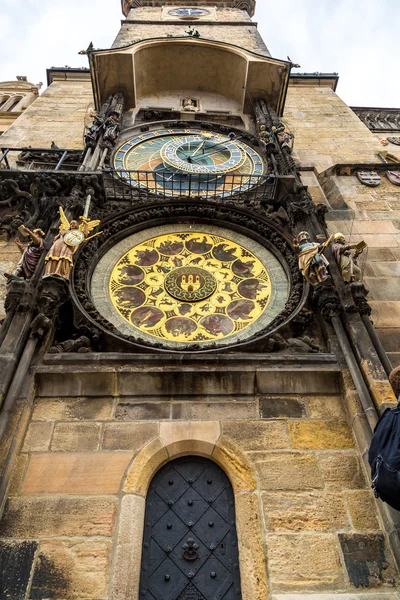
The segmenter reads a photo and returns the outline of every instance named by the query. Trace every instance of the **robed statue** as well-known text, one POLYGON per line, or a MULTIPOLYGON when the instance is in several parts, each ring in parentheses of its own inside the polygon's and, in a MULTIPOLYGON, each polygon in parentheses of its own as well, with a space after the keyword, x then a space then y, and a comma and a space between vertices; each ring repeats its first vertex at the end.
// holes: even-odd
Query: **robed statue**
POLYGON ((73 257, 76 251, 82 243, 100 234, 99 233, 89 237, 90 232, 99 225, 100 221, 95 219, 91 221, 85 217, 80 217, 81 223, 75 220, 69 222, 61 206, 59 209, 61 223, 58 234, 54 239, 53 243, 46 256, 44 277, 52 275, 58 276, 68 280, 73 264, 73 257))
POLYGON ((19 231, 22 235, 31 238, 27 245, 22 243, 17 237, 15 242, 20 251, 22 256, 12 273, 4 273, 4 275, 9 281, 14 280, 29 280, 33 275, 37 265, 44 250, 44 239, 45 233, 40 229, 31 230, 24 225, 20 225, 19 231))
POLYGON ((339 267, 342 275, 343 280, 347 283, 351 283, 355 281, 361 281, 362 277, 362 272, 360 268, 357 264, 357 257, 363 252, 366 247, 366 243, 362 241, 352 244, 346 244, 345 236, 341 233, 336 233, 334 236, 334 242, 332 246, 332 252, 339 267), (351 250, 355 250, 354 254, 351 253, 351 250))
POLYGON ((329 276, 327 269, 329 262, 323 254, 324 251, 332 241, 333 237, 332 235, 329 239, 322 243, 312 242, 310 238, 310 234, 303 230, 294 241, 294 245, 298 252, 298 258, 299 268, 305 278, 312 286, 325 281, 329 276))

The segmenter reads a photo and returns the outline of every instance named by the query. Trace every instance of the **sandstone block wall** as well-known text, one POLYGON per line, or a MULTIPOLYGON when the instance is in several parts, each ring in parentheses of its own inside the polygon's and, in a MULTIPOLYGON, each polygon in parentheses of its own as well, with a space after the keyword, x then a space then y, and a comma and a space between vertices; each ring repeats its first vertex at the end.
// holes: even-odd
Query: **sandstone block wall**
MULTIPOLYGON (((121 504, 134 487, 146 493, 146 477, 183 441, 186 453, 203 451, 204 446, 193 440, 206 439, 211 456, 219 463, 229 457, 231 479, 239 476, 257 487, 249 496, 240 494, 236 498, 238 524, 246 518, 248 535, 256 540, 261 527, 262 545, 245 540, 252 548, 248 569, 259 560, 267 565, 267 579, 271 594, 292 594, 352 592, 365 588, 372 591, 393 589, 397 581, 396 570, 372 493, 349 426, 348 408, 333 387, 324 394, 275 394, 205 397, 142 397, 135 396, 37 397, 12 480, 10 494, 0 526, 0 554, 12 564, 17 555, 25 558, 21 563, 30 572, 30 578, 14 576, 20 588, 13 588, 4 598, 36 600, 40 598, 109 600, 113 580, 121 504), (256 503, 261 516, 260 523, 249 522, 249 501, 256 503), (141 469, 128 467, 139 454, 143 455, 141 469), (361 544, 366 549, 360 562, 357 551, 361 544)), ((128 589, 138 577, 138 572, 127 571, 118 575, 119 587, 128 589)), ((243 598, 265 599, 265 595, 248 596, 245 570, 242 575, 243 598)), ((140 565, 140 548, 135 552, 140 565)))
POLYGON ((339 176, 330 170, 336 164, 380 163, 378 154, 387 151, 400 158, 398 147, 392 145, 383 148, 378 139, 358 118, 330 88, 311 86, 289 86, 284 121, 295 136, 294 155, 302 169, 307 168, 312 170, 302 172, 303 182, 307 185, 315 202, 327 204, 330 210, 327 215, 330 233, 341 231, 352 243, 363 239, 368 243, 368 249, 359 261, 364 271, 364 281, 370 292, 369 298, 373 309, 372 317, 381 339, 394 367, 400 364, 400 186, 393 185, 383 174, 380 186, 373 188, 363 185, 355 175, 339 176))
POLYGON ((93 106, 92 90, 90 81, 67 81, 54 81, 16 121, 1 138, 2 147, 24 147, 49 148, 53 140, 60 148, 75 149, 83 148, 84 120, 89 108, 93 106))
MULTIPOLYGON (((216 10, 217 17, 214 22, 203 22, 199 20, 195 22, 194 27, 200 34, 202 38, 219 41, 231 44, 265 55, 270 56, 269 52, 256 27, 245 10, 224 8, 216 10)), ((122 23, 121 29, 113 44, 113 48, 129 45, 140 40, 170 36, 177 37, 185 37, 190 25, 184 20, 177 19, 172 22, 163 18, 162 8, 137 8, 130 11, 127 21, 122 23)))

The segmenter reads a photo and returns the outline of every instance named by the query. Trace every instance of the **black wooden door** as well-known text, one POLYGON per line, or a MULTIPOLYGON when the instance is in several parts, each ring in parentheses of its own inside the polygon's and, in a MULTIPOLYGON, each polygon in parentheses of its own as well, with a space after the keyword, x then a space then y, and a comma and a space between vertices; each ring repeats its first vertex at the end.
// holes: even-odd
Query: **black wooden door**
POLYGON ((140 588, 140 600, 241 600, 240 579, 233 491, 227 475, 212 461, 198 457, 183 457, 168 463, 154 477, 147 496, 140 588))

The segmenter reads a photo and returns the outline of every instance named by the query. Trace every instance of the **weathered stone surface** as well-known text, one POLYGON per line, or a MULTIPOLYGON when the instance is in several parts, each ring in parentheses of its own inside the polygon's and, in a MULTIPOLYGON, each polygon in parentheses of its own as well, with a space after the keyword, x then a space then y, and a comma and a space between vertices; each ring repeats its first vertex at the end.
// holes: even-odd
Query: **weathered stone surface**
POLYGON ((255 390, 255 376, 253 371, 240 371, 205 369, 182 369, 178 371, 142 373, 133 373, 121 371, 119 375, 119 390, 121 395, 145 397, 150 396, 165 396, 172 397, 202 395, 230 395, 253 394, 255 390))
POLYGON ((171 404, 166 402, 161 403, 157 402, 153 402, 149 403, 119 403, 116 408, 115 418, 119 421, 151 420, 170 419, 171 409, 171 404))
POLYGON ((115 390, 115 384, 114 377, 107 371, 102 372, 98 371, 94 374, 89 372, 77 372, 69 371, 67 376, 56 373, 49 373, 43 374, 39 372, 36 377, 37 385, 37 395, 40 397, 52 398, 57 397, 83 397, 87 396, 102 397, 112 396, 115 390))
POLYGON ((192 402, 180 403, 172 403, 172 419, 224 419, 228 418, 233 419, 239 419, 254 418, 258 416, 255 401, 250 402, 240 402, 220 403, 216 402, 204 403, 196 403, 192 402))
POLYGON ((339 539, 343 554, 346 567, 351 584, 356 588, 365 587, 375 587, 381 585, 394 585, 396 582, 396 574, 392 564, 386 545, 384 534, 358 534, 344 533, 339 535, 339 539))
POLYGON ((107 597, 107 591, 111 542, 96 539, 85 541, 45 541, 41 542, 39 555, 33 578, 30 596, 30 600, 44 600, 50 598, 58 599, 99 600, 107 597))
POLYGON ((327 488, 352 489, 364 488, 367 486, 361 464, 356 452, 344 452, 330 452, 318 453, 318 459, 319 465, 323 479, 327 488))
POLYGON ((301 399, 291 398, 263 397, 259 397, 259 412, 261 418, 268 419, 281 417, 292 418, 300 418, 306 415, 304 403, 301 399))
POLYGON ((136 457, 132 463, 127 473, 123 489, 125 493, 145 496, 149 485, 154 474, 168 459, 169 455, 160 439, 156 438, 147 444, 136 457))
POLYGON ((193 421, 191 422, 170 422, 160 423, 160 437, 170 457, 180 455, 184 453, 189 454, 200 454, 204 456, 211 456, 217 441, 220 435, 220 424, 216 421, 193 421))
POLYGON ((0 536, 7 538, 37 538, 63 536, 112 536, 117 507, 117 498, 108 496, 92 497, 87 498, 53 497, 24 497, 12 498, 8 500, 0 525, 0 536))
POLYGON ((273 371, 270 369, 258 369, 256 374, 257 378, 257 389, 259 394, 281 394, 283 389, 288 394, 314 394, 319 393, 326 394, 326 390, 330 391, 334 394, 340 392, 337 372, 328 370, 324 370, 318 371, 314 370, 310 372, 305 370, 279 370, 273 371))
POLYGON ((244 451, 266 450, 286 448, 290 448, 290 442, 286 422, 280 421, 268 422, 248 420, 250 421, 237 421, 233 422, 225 421, 222 422, 222 433, 231 439, 244 451))
POLYGON ((69 421, 104 420, 111 419, 113 404, 113 398, 109 397, 89 398, 40 398, 35 401, 33 416, 33 420, 44 421, 69 421))
POLYGON ((12 542, 0 541, 0 598, 3 600, 25 600, 28 584, 30 579, 33 562, 38 543, 35 541, 12 542))
POLYGON ((28 461, 28 454, 20 454, 17 459, 16 463, 14 467, 9 490, 9 495, 11 496, 19 493, 21 487, 25 472, 28 461))
POLYGON ((339 554, 336 535, 332 534, 281 534, 267 536, 268 558, 269 571, 272 584, 276 591, 307 590, 319 590, 340 589, 344 584, 343 570, 339 554))
POLYGON ((338 396, 308 396, 307 399, 308 412, 310 417, 314 419, 337 419, 341 421, 345 420, 345 415, 341 398, 338 396))
POLYGON ((53 430, 53 423, 49 422, 34 422, 30 424, 26 435, 23 448, 23 452, 46 451, 49 449, 50 442, 53 430))
POLYGON ((262 494, 262 501, 267 529, 274 532, 293 531, 324 531, 346 529, 349 525, 346 510, 343 499, 339 494, 322 492, 284 493, 280 492, 279 494, 262 494))
POLYGON ((105 425, 102 443, 103 450, 131 450, 137 452, 147 443, 158 435, 158 425, 155 423, 111 423, 105 425))
POLYGON ((75 494, 116 493, 121 483, 124 472, 133 454, 121 451, 120 453, 97 453, 93 454, 75 453, 61 454, 57 453, 49 454, 36 454, 31 457, 22 489, 22 494, 75 494))
POLYGON ((259 500, 257 494, 247 493, 236 495, 235 501, 236 517, 236 522, 239 544, 240 570, 241 578, 242 596, 243 600, 265 600, 268 595, 268 586, 266 574, 266 565, 261 535, 261 527, 259 511, 259 500))
POLYGON ((145 513, 145 499, 137 496, 126 495, 122 498, 117 540, 116 545, 115 565, 112 582, 112 600, 136 600, 139 596, 140 568, 141 564, 143 533, 145 513))
POLYGON ((229 477, 233 487, 235 494, 244 491, 251 491, 256 489, 256 482, 248 460, 238 447, 230 440, 224 436, 221 436, 215 446, 212 456, 215 461, 223 468, 229 477))
POLYGON ((58 423, 55 425, 51 447, 51 451, 93 451, 99 448, 101 428, 101 423, 87 422, 89 423, 58 423))
MULTIPOLYGON (((263 453, 260 457, 260 461, 255 464, 259 482, 260 488, 266 490, 304 490, 322 487, 322 480, 318 468, 318 463, 313 453, 307 452, 272 452, 270 453, 263 453)), ((258 460, 256 454, 251 454, 252 460, 258 460)))
POLYGON ((377 508, 375 500, 372 493, 368 491, 363 491, 347 491, 344 495, 349 511, 351 519, 354 529, 359 530, 378 530, 380 527, 379 521, 377 515, 377 508))
POLYGON ((316 449, 337 449, 341 448, 345 449, 354 447, 354 442, 349 428, 346 422, 326 421, 308 421, 292 421, 288 423, 289 431, 293 448, 316 449))

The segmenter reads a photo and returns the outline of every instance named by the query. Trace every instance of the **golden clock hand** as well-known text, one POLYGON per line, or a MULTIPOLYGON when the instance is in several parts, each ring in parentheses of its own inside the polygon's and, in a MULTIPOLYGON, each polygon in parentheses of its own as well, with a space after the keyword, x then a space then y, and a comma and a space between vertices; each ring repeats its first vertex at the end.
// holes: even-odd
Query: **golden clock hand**
POLYGON ((196 155, 202 146, 206 143, 207 139, 205 139, 198 147, 195 151, 190 157, 191 158, 196 155))

